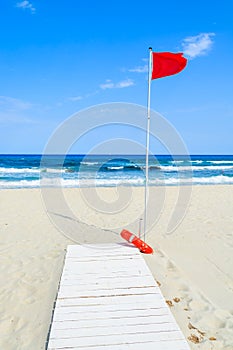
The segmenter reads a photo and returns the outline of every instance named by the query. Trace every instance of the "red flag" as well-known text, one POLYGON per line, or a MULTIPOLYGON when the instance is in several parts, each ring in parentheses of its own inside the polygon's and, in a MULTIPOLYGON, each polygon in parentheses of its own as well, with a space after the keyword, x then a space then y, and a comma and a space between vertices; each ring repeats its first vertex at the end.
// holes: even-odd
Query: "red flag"
POLYGON ((151 79, 155 79, 167 76, 173 75, 178 73, 184 69, 187 63, 187 58, 183 57, 183 53, 177 53, 163 52, 159 53, 155 52, 152 52, 152 72, 151 79))

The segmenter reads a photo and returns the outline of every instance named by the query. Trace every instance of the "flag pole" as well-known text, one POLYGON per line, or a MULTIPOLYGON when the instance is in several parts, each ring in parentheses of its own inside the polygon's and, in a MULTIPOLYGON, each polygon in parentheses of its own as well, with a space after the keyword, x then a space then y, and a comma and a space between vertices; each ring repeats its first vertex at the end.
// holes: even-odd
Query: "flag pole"
POLYGON ((148 76, 148 90, 147 111, 147 122, 146 143, 146 158, 145 179, 144 200, 144 241, 146 240, 147 220, 147 207, 148 193, 149 171, 149 156, 150 136, 150 105, 151 85, 152 64, 152 49, 153 48, 149 47, 149 55, 148 76))

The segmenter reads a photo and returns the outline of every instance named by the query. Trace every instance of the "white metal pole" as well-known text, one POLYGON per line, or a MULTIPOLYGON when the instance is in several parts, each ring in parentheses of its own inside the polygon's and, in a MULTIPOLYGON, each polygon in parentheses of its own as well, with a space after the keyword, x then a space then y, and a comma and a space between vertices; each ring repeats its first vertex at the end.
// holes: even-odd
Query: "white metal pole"
POLYGON ((146 166, 145 173, 146 171, 145 178, 145 184, 144 197, 145 195, 144 202, 144 241, 146 240, 147 220, 147 208, 148 192, 149 172, 149 157, 150 137, 150 100, 151 84, 152 64, 152 49, 150 46, 149 51, 149 55, 148 76, 148 90, 147 111, 147 123, 146 144, 146 166))

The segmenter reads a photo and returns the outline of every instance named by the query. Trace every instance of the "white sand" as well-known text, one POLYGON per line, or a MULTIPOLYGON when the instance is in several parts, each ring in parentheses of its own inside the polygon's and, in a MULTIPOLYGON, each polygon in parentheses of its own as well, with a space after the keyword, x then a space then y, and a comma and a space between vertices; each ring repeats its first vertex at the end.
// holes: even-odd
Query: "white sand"
MULTIPOLYGON (((127 227, 135 233, 138 233, 138 222, 142 213, 143 189, 135 187, 129 197, 128 188, 121 188, 119 193, 114 189, 97 189, 98 198, 93 191, 68 189, 64 191, 64 201, 73 211, 66 210, 56 197, 56 191, 50 191, 47 200, 47 209, 42 201, 40 190, 4 190, 0 192, 1 278, 0 298, 1 302, 0 317, 0 349, 9 350, 35 350, 44 349, 51 319, 52 310, 63 265, 65 251, 67 244, 122 241, 118 234, 122 228, 127 227), (49 204, 50 218, 46 213, 49 204), (129 199, 122 207, 125 198, 129 199)), ((153 256, 144 256, 154 276, 161 284, 161 289, 166 299, 173 302, 171 309, 187 339, 192 334, 197 336, 200 343, 189 342, 191 349, 216 350, 233 350, 233 186, 193 186, 190 204, 183 220, 171 234, 166 233, 168 222, 175 207, 183 211, 185 206, 176 203, 179 188, 175 187, 152 188, 149 196, 155 200, 151 205, 148 222, 154 224, 146 240, 156 249, 153 256), (172 301, 175 297, 180 298, 179 302, 172 301), (209 340, 210 336, 217 340, 209 340)))

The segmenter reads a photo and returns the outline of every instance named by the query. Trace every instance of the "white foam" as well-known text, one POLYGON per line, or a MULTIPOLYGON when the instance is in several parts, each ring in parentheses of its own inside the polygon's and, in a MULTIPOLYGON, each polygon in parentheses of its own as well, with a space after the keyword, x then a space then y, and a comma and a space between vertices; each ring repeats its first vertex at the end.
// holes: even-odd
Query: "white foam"
POLYGON ((185 161, 183 160, 175 160, 171 161, 171 163, 180 164, 178 163, 183 163, 185 161))
POLYGON ((192 171, 192 167, 191 165, 189 166, 162 166, 161 165, 160 170, 167 172, 185 171, 192 171))
MULTIPOLYGON (((101 187, 124 186, 142 186, 146 183, 144 178, 138 178, 133 178, 117 179, 67 179, 57 178, 38 180, 31 180, 9 181, 0 181, 0 189, 28 188, 51 187, 77 188, 78 187, 101 187)), ((194 185, 201 184, 206 185, 229 184, 233 184, 233 177, 224 176, 223 174, 218 176, 206 177, 175 178, 171 177, 166 179, 150 179, 149 185, 161 185, 159 186, 168 185, 194 185)))
POLYGON ((38 180, 21 180, 19 181, 0 181, 0 189, 9 189, 26 188, 38 188, 40 185, 40 181, 38 180))
POLYGON ((113 167, 110 166, 106 168, 109 170, 120 170, 124 169, 124 166, 111 166, 113 167))
POLYGON ((161 170, 166 171, 164 172, 179 171, 194 171, 211 170, 222 170, 220 171, 227 170, 233 170, 233 164, 232 166, 226 165, 225 166, 223 165, 216 166, 212 165, 200 166, 193 166, 189 165, 191 166, 161 166, 161 170))
POLYGON ((233 177, 223 176, 225 175, 221 175, 217 176, 207 177, 197 178, 193 178, 193 183, 198 184, 198 183, 205 184, 233 184, 233 177))
POLYGON ((67 169, 63 168, 41 168, 40 170, 43 174, 43 172, 46 173, 63 173, 67 171, 67 169))
POLYGON ((207 166, 195 166, 191 169, 194 170, 199 170, 197 171, 206 170, 231 170, 233 169, 233 165, 231 166, 227 165, 223 166, 219 165, 220 166, 209 165, 207 166))
POLYGON ((203 160, 192 160, 191 162, 194 164, 199 164, 203 163, 203 160))
POLYGON ((218 176, 206 177, 202 177, 198 178, 198 177, 189 178, 183 179, 185 178, 170 178, 162 180, 161 179, 157 179, 150 182, 150 184, 165 185, 182 185, 182 184, 186 185, 190 185, 195 184, 193 185, 202 184, 206 184, 204 185, 213 184, 233 184, 233 177, 223 176, 225 175, 220 175, 218 176))
POLYGON ((97 165, 100 163, 98 162, 93 162, 89 161, 91 162, 85 161, 84 161, 79 164, 81 165, 85 165, 90 166, 97 165))
POLYGON ((0 167, 0 173, 5 173, 3 174, 7 173, 11 174, 16 173, 39 173, 40 171, 40 169, 38 168, 10 168, 0 167))
POLYGON ((212 161, 208 160, 210 161, 206 161, 206 162, 216 164, 233 164, 233 160, 226 160, 212 161))

